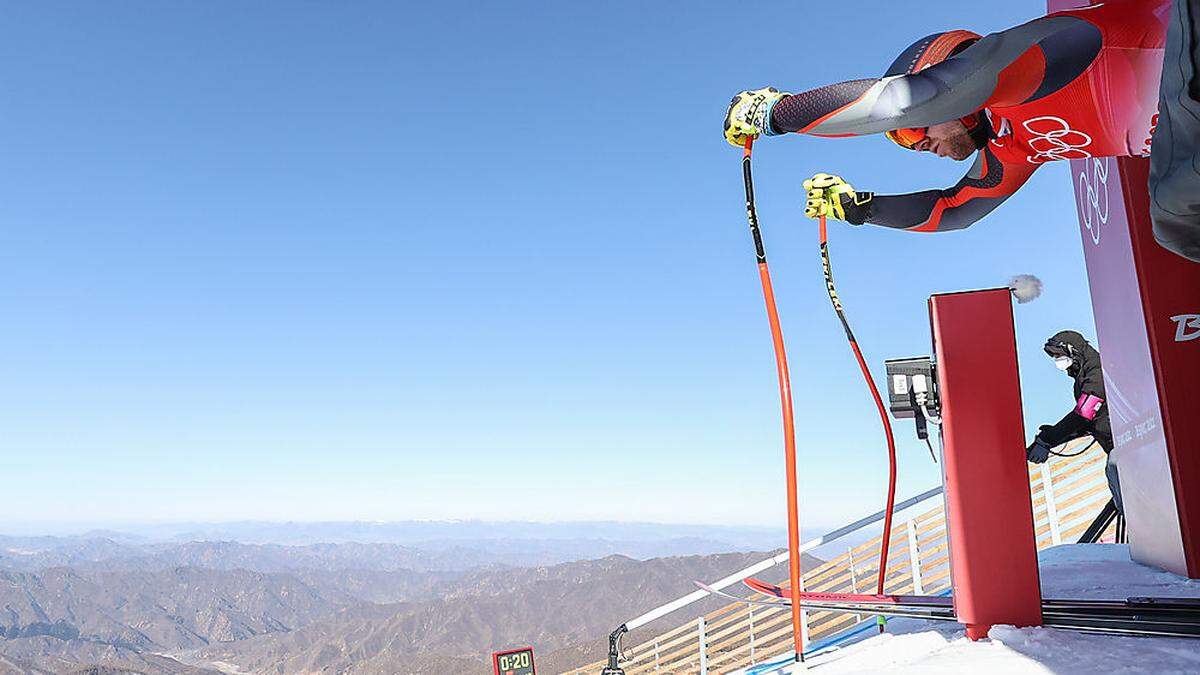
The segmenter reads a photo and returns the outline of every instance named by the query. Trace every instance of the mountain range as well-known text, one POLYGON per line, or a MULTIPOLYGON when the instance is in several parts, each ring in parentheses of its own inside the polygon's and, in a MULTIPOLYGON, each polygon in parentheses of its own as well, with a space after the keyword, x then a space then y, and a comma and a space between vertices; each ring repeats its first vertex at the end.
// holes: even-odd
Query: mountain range
POLYGON ((637 559, 773 549, 787 540, 784 531, 772 528, 599 522, 556 523, 452 521, 274 523, 249 521, 228 523, 132 525, 118 529, 95 530, 64 536, 0 536, 0 568, 36 569, 54 564, 74 564, 143 558, 151 565, 167 564, 169 556, 180 556, 176 564, 190 564, 186 556, 206 555, 203 544, 234 542, 246 545, 288 547, 278 564, 295 568, 294 556, 300 555, 302 547, 310 547, 313 561, 327 558, 330 544, 343 544, 335 553, 361 559, 336 562, 340 567, 355 567, 424 570, 463 570, 489 564, 520 566, 550 565, 617 554, 637 559), (185 552, 179 545, 196 544, 185 552))
MULTIPOLYGON (((0 672, 81 672, 194 673, 486 673, 490 651, 525 644, 536 646, 540 672, 556 672, 602 657, 607 633, 626 619, 692 590, 694 579, 712 580, 768 556, 766 552, 741 552, 637 559, 612 553, 593 559, 515 566, 504 551, 522 548, 529 540, 497 540, 489 551, 468 546, 433 549, 407 544, 351 541, 296 544, 207 541, 170 542, 106 532, 106 537, 0 537, 0 672)), ((577 549, 546 544, 544 554, 559 558, 577 549)), ((642 629, 644 636, 672 626, 670 618, 642 629)))

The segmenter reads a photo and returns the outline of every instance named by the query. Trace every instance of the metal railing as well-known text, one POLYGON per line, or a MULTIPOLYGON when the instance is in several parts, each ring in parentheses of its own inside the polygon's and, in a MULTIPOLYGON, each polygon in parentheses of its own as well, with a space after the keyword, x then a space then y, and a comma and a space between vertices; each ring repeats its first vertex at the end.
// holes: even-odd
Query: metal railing
MULTIPOLYGON (((627 675, 642 673, 730 673, 791 653, 790 609, 737 602, 687 620, 675 628, 642 641, 627 650, 621 663, 627 675)), ((1030 481, 1038 549, 1075 540, 1087 527, 1094 515, 1109 499, 1104 473, 1105 454, 1097 450, 1073 458, 1054 458, 1046 464, 1031 467, 1030 481)), ((884 589, 889 593, 939 594, 950 591, 950 573, 943 504, 936 498, 943 491, 939 486, 896 505, 898 516, 888 538, 890 561, 884 589), (928 509, 912 508, 924 504, 928 509)), ((878 578, 878 554, 883 541, 882 534, 832 558, 803 574, 805 590, 825 592, 873 592, 878 578)), ((875 621, 872 616, 815 611, 805 613, 806 643, 815 647, 875 621)), ((625 622, 631 631, 709 597, 709 592, 699 589, 625 622)), ((883 520, 881 511, 837 529, 800 546, 802 552, 826 547, 883 520)), ((709 584, 714 590, 723 590, 788 560, 786 551, 709 584)), ((594 663, 568 672, 572 675, 597 675, 605 664, 594 663)), ((1067 445, 1068 452, 1082 447, 1090 438, 1067 445)), ((754 598, 748 591, 742 596, 754 598)))

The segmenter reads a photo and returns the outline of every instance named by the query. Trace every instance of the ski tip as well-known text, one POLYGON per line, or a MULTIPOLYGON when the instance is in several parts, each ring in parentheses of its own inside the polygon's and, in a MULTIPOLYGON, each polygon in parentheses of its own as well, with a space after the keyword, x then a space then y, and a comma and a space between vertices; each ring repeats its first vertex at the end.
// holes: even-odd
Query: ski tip
POLYGON ((752 576, 742 580, 744 585, 757 592, 775 597, 784 598, 788 597, 780 586, 763 581, 752 576))

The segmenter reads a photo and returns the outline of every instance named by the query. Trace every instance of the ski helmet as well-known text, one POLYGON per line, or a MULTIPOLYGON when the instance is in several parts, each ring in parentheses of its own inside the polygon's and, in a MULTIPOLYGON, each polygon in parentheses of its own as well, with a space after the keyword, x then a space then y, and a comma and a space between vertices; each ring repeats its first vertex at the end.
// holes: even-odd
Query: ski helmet
MULTIPOLYGON (((885 77, 913 74, 956 55, 969 47, 981 38, 979 34, 966 30, 950 30, 929 35, 913 43, 898 56, 885 73, 885 77)), ((989 129, 982 111, 977 111, 960 119, 977 147, 982 147, 988 141, 989 129)), ((885 132, 886 137, 904 148, 911 149, 927 135, 927 127, 920 128, 903 128, 885 132)))

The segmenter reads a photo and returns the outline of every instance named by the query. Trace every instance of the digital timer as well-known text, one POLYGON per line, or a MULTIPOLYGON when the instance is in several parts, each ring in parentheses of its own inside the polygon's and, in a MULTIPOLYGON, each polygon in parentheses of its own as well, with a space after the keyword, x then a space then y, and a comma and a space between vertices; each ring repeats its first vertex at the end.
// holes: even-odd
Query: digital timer
POLYGON ((532 646, 518 649, 493 653, 493 659, 495 675, 535 675, 536 671, 534 664, 533 651, 532 646))

